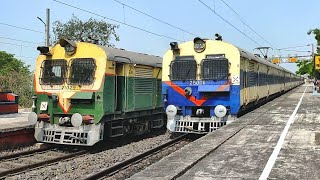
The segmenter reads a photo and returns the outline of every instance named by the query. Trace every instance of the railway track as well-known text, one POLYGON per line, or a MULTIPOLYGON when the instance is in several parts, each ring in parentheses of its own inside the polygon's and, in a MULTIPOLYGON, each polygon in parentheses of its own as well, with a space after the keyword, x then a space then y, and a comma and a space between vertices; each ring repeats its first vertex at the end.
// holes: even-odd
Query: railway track
POLYGON ((122 171, 123 171, 132 166, 139 163, 144 160, 158 153, 163 150, 176 145, 183 141, 189 139, 187 138, 188 134, 184 134, 168 142, 149 150, 136 156, 116 164, 107 168, 104 168, 97 172, 90 174, 83 179, 88 180, 92 180, 106 178, 110 177, 122 171))
POLYGON ((43 148, 14 154, 0 157, 0 179, 30 170, 32 169, 59 162, 60 161, 72 158, 77 156, 82 155, 88 152, 87 150, 81 150, 73 148, 65 148, 45 147, 47 148, 43 148))

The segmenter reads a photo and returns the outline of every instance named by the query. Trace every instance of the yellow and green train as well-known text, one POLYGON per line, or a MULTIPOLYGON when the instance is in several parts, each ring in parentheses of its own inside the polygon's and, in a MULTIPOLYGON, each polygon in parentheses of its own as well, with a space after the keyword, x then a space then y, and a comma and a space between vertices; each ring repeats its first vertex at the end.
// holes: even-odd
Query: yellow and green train
POLYGON ((113 137, 131 134, 141 134, 149 131, 154 128, 160 128, 163 124, 162 114, 163 114, 161 91, 161 81, 162 71, 161 66, 162 58, 155 56, 132 52, 121 49, 106 47, 90 43, 70 41, 62 38, 57 44, 51 48, 45 47, 37 47, 41 54, 37 57, 34 79, 34 88, 35 92, 33 108, 33 112, 28 117, 29 121, 35 124, 35 137, 37 141, 41 142, 61 144, 90 146, 100 141, 105 137, 113 137))

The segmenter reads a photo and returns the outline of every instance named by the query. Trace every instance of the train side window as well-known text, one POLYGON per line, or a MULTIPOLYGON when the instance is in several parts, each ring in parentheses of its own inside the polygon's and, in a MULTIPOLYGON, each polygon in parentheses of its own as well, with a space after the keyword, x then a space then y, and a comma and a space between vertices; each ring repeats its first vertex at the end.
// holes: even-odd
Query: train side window
POLYGON ((67 61, 63 59, 57 59, 53 60, 44 60, 41 65, 41 69, 40 82, 41 85, 60 85, 64 83, 66 79, 67 65, 67 61))

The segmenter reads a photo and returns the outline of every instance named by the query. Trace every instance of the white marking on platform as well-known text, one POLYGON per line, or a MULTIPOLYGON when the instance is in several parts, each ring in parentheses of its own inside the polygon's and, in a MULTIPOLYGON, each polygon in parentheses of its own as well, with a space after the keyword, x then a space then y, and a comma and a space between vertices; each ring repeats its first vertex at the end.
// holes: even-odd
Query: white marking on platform
POLYGON ((291 125, 294 121, 294 118, 301 104, 303 98, 308 86, 306 86, 306 87, 303 94, 302 95, 299 102, 295 108, 294 112, 291 115, 283 131, 282 132, 280 137, 267 163, 262 173, 259 178, 259 180, 266 180, 268 177, 273 167, 281 149, 284 143, 285 138, 291 125))

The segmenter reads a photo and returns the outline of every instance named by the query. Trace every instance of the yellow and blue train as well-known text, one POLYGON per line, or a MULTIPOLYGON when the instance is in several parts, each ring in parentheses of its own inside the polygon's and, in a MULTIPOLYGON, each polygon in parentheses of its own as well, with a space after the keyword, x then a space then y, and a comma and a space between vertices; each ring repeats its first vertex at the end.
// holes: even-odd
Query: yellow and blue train
POLYGON ((164 106, 168 118, 167 123, 167 129, 172 132, 205 133, 211 132, 233 120, 243 110, 291 89, 303 83, 304 79, 270 62, 233 45, 229 43, 218 40, 195 38, 195 40, 179 44, 175 42, 170 43, 171 49, 166 52, 163 58, 162 91, 164 106))

